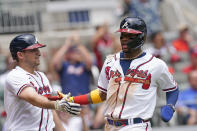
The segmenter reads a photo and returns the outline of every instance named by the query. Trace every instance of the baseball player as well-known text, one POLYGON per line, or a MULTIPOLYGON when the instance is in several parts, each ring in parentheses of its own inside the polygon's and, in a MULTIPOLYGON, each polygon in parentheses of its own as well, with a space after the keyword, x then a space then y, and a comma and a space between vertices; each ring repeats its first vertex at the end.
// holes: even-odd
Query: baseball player
POLYGON ((98 103, 106 100, 105 104, 106 110, 104 115, 106 119, 105 130, 108 131, 112 131, 116 130, 125 131, 131 130, 132 131, 152 131, 150 120, 153 115, 154 110, 156 105, 156 99, 157 89, 159 88, 166 92, 166 104, 161 109, 161 118, 167 123, 172 117, 175 110, 174 107, 176 103, 178 95, 178 89, 176 83, 171 75, 168 71, 167 65, 161 60, 145 52, 141 48, 145 42, 147 31, 146 25, 143 20, 139 18, 135 18, 127 17, 121 21, 119 30, 120 34, 120 40, 122 48, 122 51, 116 54, 107 57, 101 71, 98 82, 98 89, 92 91, 88 94, 68 98, 70 101, 81 104, 98 103))
POLYGON ((5 96, 4 100, 6 113, 7 113, 7 117, 5 125, 6 131, 19 131, 23 130, 28 131, 26 130, 37 131, 44 131, 46 130, 51 131, 54 129, 64 130, 63 126, 61 125, 56 113, 52 109, 53 109, 65 112, 69 112, 72 114, 79 114, 81 109, 79 105, 80 104, 70 103, 63 99, 55 101, 51 101, 42 95, 48 95, 52 93, 53 89, 52 89, 48 80, 44 73, 37 71, 38 66, 40 62, 39 58, 41 54, 38 48, 45 47, 47 45, 40 44, 37 40, 34 35, 30 34, 24 34, 15 37, 10 44, 10 51, 13 59, 16 60, 17 65, 15 69, 11 70, 8 75, 6 80, 5 96))

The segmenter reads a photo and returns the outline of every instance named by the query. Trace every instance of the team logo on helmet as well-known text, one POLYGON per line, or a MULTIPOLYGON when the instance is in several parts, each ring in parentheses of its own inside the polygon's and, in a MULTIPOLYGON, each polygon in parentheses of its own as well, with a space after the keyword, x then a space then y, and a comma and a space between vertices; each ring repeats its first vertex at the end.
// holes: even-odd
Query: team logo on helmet
POLYGON ((35 43, 38 43, 38 40, 36 36, 35 39, 35 43))
POLYGON ((128 21, 126 21, 122 26, 121 28, 128 28, 128 21))

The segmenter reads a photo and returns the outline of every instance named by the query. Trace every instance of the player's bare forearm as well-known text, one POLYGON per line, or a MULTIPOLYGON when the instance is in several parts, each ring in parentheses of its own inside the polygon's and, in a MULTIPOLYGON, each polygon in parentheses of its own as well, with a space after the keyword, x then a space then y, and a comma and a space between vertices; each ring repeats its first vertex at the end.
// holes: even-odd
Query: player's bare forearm
POLYGON ((92 61, 91 55, 90 54, 86 48, 82 45, 79 45, 78 48, 80 51, 82 55, 83 60, 86 65, 87 68, 90 69, 92 65, 93 62, 92 61))
POLYGON ((92 38, 90 42, 90 45, 93 50, 94 50, 95 46, 96 48, 97 42, 100 40, 98 39, 102 39, 102 37, 104 37, 106 31, 106 27, 102 25, 101 28, 100 26, 98 30, 92 38))
POLYGON ((99 94, 103 102, 104 100, 105 102, 107 94, 104 92, 100 90, 99 89, 99 94))
POLYGON ((37 93, 33 87, 26 87, 19 95, 20 98, 23 99, 28 102, 35 106, 42 108, 53 109, 55 109, 55 105, 54 107, 55 101, 51 101, 49 100, 45 97, 38 94, 37 93))
POLYGON ((74 103, 70 103, 64 99, 59 100, 55 101, 52 101, 47 98, 43 96, 38 94, 33 87, 27 87, 23 89, 19 95, 19 99, 20 98, 28 102, 33 105, 41 108, 50 109, 54 109, 59 111, 68 112, 71 114, 76 115, 80 114, 81 108, 79 104, 74 103))
POLYGON ((59 70, 61 68, 61 64, 63 60, 65 54, 69 48, 71 44, 71 42, 68 38, 68 40, 66 40, 65 44, 60 47, 60 48, 54 56, 52 60, 52 64, 55 69, 59 70))

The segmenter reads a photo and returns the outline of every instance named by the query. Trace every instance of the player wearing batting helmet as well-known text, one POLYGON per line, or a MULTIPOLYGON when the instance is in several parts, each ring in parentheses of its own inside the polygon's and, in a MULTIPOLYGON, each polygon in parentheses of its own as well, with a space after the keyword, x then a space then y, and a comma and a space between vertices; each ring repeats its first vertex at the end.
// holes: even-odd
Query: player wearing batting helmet
POLYGON ((6 80, 6 87, 4 91, 4 98, 5 108, 7 115, 5 126, 5 130, 8 131, 35 130, 39 131, 50 130, 50 131, 54 129, 64 130, 63 126, 60 124, 60 120, 57 117, 56 112, 51 110, 52 108, 59 111, 68 112, 72 114, 79 114, 81 109, 79 104, 72 103, 68 102, 63 99, 55 101, 52 101, 43 96, 49 96, 53 90, 50 85, 49 81, 44 73, 37 70, 40 63, 39 59, 41 55, 39 48, 47 46, 39 43, 34 35, 30 34, 24 34, 15 37, 10 44, 10 52, 13 59, 17 61, 17 65, 15 69, 11 70, 8 74, 6 80))
POLYGON ((144 52, 141 48, 145 42, 147 31, 145 22, 141 18, 137 18, 127 17, 122 20, 120 24, 120 29, 117 31, 120 32, 120 40, 122 48, 122 51, 116 54, 111 55, 107 56, 107 57, 100 73, 98 84, 98 89, 92 91, 88 94, 68 98, 71 102, 82 104, 97 103, 105 101, 106 111, 104 115, 106 119, 105 130, 108 131, 118 130, 125 131, 132 130, 145 131, 152 131, 150 120, 152 118, 153 114, 156 104, 156 96, 158 88, 162 89, 166 94, 167 105, 162 106, 161 111, 161 117, 166 123, 172 118, 174 111, 174 106, 177 100, 178 94, 178 89, 177 85, 172 76, 169 72, 167 66, 165 62, 155 57, 148 53, 144 52))

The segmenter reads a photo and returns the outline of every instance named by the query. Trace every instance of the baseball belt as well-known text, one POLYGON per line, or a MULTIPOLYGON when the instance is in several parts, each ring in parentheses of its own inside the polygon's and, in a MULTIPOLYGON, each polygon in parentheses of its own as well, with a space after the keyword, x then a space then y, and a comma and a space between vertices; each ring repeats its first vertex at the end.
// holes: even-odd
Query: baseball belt
POLYGON ((111 125, 119 126, 123 126, 135 124, 141 123, 148 122, 151 120, 149 119, 145 120, 141 118, 136 118, 128 119, 114 120, 107 118, 107 122, 111 125))

